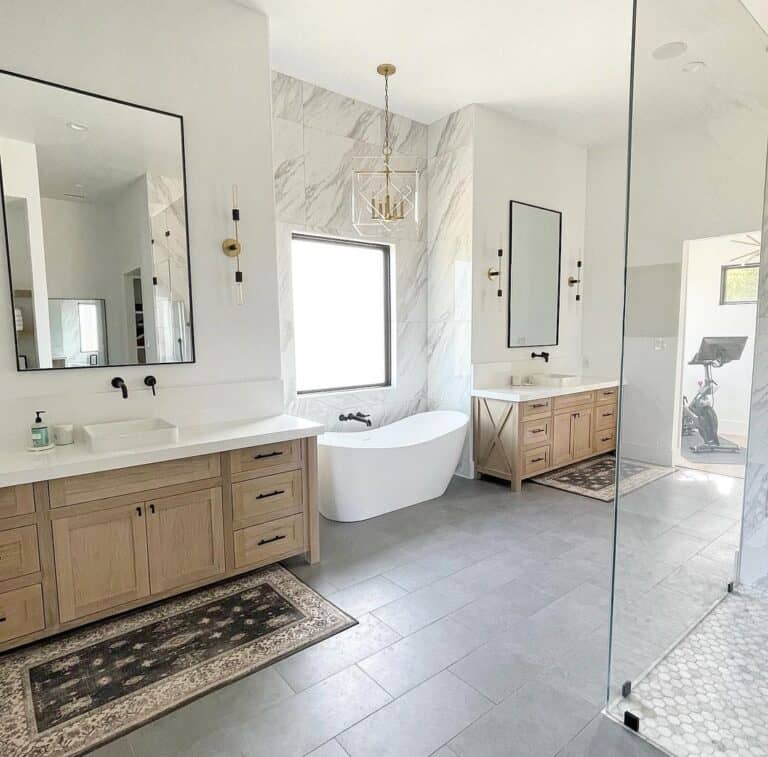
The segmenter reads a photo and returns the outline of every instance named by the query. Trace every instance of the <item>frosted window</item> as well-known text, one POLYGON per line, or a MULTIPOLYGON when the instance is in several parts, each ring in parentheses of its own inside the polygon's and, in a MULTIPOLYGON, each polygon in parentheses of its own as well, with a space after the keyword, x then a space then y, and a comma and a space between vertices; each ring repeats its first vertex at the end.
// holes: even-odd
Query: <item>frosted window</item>
POLYGON ((80 351, 83 353, 90 353, 99 352, 100 348, 99 333, 99 313, 96 303, 78 303, 78 313, 80 336, 80 351))
POLYGON ((295 235, 292 244, 292 268, 297 392, 306 392, 388 385, 390 381, 389 276, 389 248, 385 246, 295 235))

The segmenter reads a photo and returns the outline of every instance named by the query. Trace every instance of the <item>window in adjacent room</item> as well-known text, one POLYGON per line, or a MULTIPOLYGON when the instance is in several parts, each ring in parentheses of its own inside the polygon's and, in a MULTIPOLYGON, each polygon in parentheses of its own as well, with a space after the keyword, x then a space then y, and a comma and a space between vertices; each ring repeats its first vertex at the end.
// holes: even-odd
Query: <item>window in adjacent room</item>
POLYGON ((757 303, 759 273, 759 264, 747 264, 749 265, 721 266, 721 292, 720 305, 757 303))
POLYGON ((390 357, 390 249, 388 245, 295 234, 292 239, 292 272, 297 393, 305 393, 387 386, 391 384, 390 357))
POLYGON ((100 348, 99 329, 99 311, 96 303, 90 302, 80 302, 78 305, 78 311, 80 338, 80 353, 94 353, 99 352, 100 348))

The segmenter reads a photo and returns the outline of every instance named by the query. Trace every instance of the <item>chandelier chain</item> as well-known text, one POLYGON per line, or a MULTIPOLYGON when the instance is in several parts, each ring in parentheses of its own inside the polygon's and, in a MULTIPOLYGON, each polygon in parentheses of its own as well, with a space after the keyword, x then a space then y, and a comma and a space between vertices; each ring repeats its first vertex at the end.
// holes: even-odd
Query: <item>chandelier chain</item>
POLYGON ((389 75, 384 76, 385 83, 384 87, 385 91, 385 115, 384 113, 385 121, 385 135, 383 149, 384 154, 387 159, 391 156, 392 151, 390 143, 390 124, 389 101, 389 75))

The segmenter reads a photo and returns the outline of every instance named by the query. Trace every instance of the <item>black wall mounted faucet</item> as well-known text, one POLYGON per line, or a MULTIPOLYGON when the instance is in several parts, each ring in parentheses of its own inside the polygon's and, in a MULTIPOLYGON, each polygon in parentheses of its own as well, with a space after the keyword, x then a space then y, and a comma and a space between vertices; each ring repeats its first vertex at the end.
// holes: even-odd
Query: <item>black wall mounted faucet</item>
POLYGON ((350 421, 354 420, 365 424, 365 425, 369 427, 373 424, 370 419, 370 415, 358 411, 357 413, 349 413, 346 415, 343 414, 339 415, 339 421, 350 421))
POLYGON ((157 379, 153 375, 149 375, 144 378, 144 384, 151 389, 153 396, 156 396, 156 391, 157 379))
POLYGON ((120 377, 114 377, 111 381, 111 385, 112 387, 120 389, 122 393, 122 396, 125 400, 128 396, 128 389, 126 384, 124 380, 120 377))
POLYGON ((539 353, 533 352, 531 354, 531 359, 540 358, 544 358, 545 363, 549 363, 550 353, 545 351, 539 353))

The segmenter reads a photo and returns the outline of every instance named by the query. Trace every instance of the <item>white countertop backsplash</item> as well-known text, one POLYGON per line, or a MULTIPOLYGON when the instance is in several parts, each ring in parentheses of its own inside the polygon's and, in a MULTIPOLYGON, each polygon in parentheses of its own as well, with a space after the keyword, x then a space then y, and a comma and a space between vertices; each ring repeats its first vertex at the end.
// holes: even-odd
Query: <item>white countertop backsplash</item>
POLYGON ((617 379, 581 376, 580 384, 561 387, 527 385, 521 386, 504 386, 485 388, 473 388, 472 396, 511 402, 523 402, 560 396, 576 393, 616 387, 620 384, 617 379))

